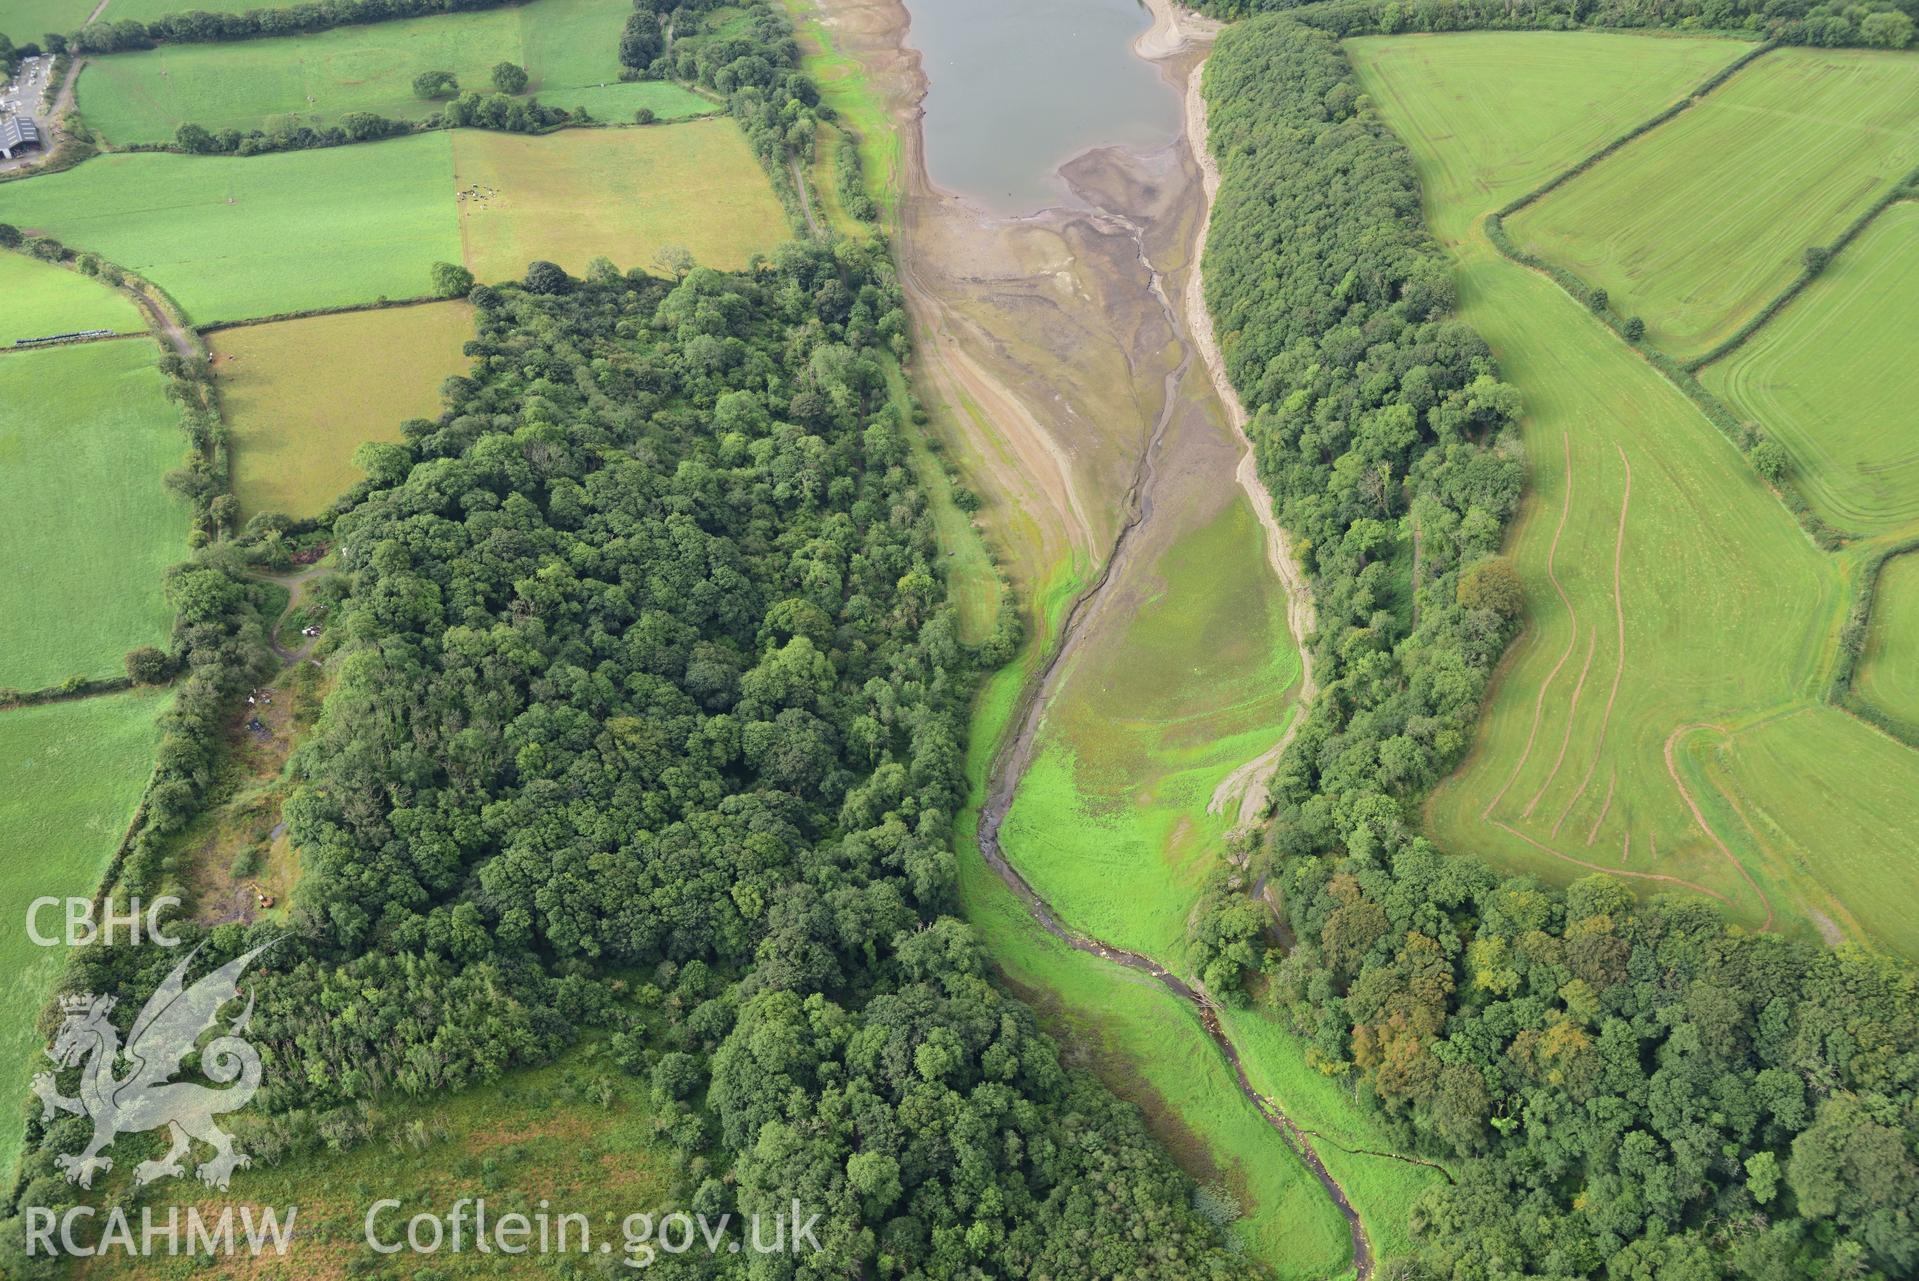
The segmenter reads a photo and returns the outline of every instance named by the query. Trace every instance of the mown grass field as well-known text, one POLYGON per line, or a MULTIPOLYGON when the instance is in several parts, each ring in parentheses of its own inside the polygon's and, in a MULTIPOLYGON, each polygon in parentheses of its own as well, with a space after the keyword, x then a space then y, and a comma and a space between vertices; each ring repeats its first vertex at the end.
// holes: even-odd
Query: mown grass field
POLYGON ((1185 952, 1185 923, 1204 880, 1221 858, 1224 836, 1237 820, 1237 802, 1220 816, 1206 812, 1215 788, 1228 773, 1271 748, 1283 734, 1300 668, 1286 628, 1284 591, 1265 561, 1263 533, 1247 501, 1235 491, 1210 520, 1187 530, 1148 569, 1141 598, 1118 601, 1107 622, 1086 632, 1079 652, 1051 700, 1036 752, 1000 836, 1008 856, 1028 880, 1075 927, 1118 946, 1145 951, 1177 970, 1185 952))
POLYGON ((1828 941, 1862 936, 1878 947, 1911 956, 1919 953, 1919 928, 1910 907, 1919 897, 1919 860, 1914 859, 1912 833, 1919 830, 1919 774, 1913 749, 1835 707, 1808 704, 1724 735, 1711 728, 1689 736, 1690 781, 1703 781, 1702 801, 1712 822, 1747 848, 1758 848, 1764 860, 1762 873, 1798 888, 1807 914, 1828 941))
POLYGON ((1792 455, 1794 479, 1817 512, 1837 528, 1864 534, 1884 532, 1919 521, 1919 437, 1912 429, 1919 392, 1919 363, 1911 358, 1914 335, 1919 334, 1919 204, 1904 201, 1885 210, 1812 284, 1738 349, 1702 371, 1701 380, 1746 417, 1757 421, 1792 455))
POLYGON ((20 254, 0 252, 0 317, 0 346, 10 346, 15 340, 97 329, 108 329, 124 333, 140 333, 145 326, 137 306, 126 295, 76 272, 20 254))
POLYGON ((224 413, 232 435, 233 487, 244 517, 265 510, 301 517, 317 514, 364 475, 351 464, 352 452, 365 440, 398 440, 400 424, 408 418, 438 416, 441 382, 469 365, 461 347, 473 334, 472 309, 463 301, 312 317, 219 331, 212 339, 224 413))
MULTIPOLYGON (((581 1232, 570 1226, 567 1262, 590 1273, 627 1274, 641 1275, 638 1253, 628 1257, 623 1221, 635 1212, 659 1214, 678 1208, 672 1152, 654 1133, 645 1083, 596 1060, 590 1046, 547 1067, 509 1072, 499 1082, 421 1101, 391 1098, 373 1105, 370 1136, 344 1152, 308 1152, 274 1164, 259 1162, 234 1177, 233 1200, 248 1206, 299 1207, 285 1260, 274 1260, 270 1275, 300 1281, 370 1274, 367 1265, 380 1259, 366 1244, 366 1219, 375 1201, 391 1198, 403 1204, 374 1220, 382 1242, 403 1241, 408 1218, 422 1212, 444 1217, 461 1198, 485 1198, 489 1226, 511 1212, 524 1214, 535 1224, 544 1204, 557 1250, 542 1267, 535 1252, 512 1262, 474 1248, 470 1206, 465 1250, 446 1249, 432 1256, 432 1268, 394 1273, 455 1279, 546 1275, 557 1260, 559 1214, 586 1214, 593 1264, 575 1257, 581 1232)), ((135 1258, 116 1252, 87 1268, 89 1277, 174 1281, 203 1278, 233 1281, 264 1275, 244 1251, 231 1259, 135 1258)), ((190 1177, 154 1185, 155 1217, 164 1223, 167 1207, 197 1205, 216 1216, 226 1197, 213 1198, 190 1177)), ((239 1147, 247 1151, 255 1117, 241 1112, 232 1121, 239 1147)))
POLYGON ((1463 236, 1469 219, 1498 208, 1549 179, 1642 120, 1652 116, 1750 47, 1729 40, 1583 32, 1471 32, 1454 34, 1371 37, 1347 41, 1345 47, 1368 88, 1417 157, 1428 218, 1443 238, 1463 236))
POLYGON ((0 473, 9 481, 7 500, 0 509, 0 686, 29 690, 55 685, 75 674, 97 677, 123 674, 122 657, 132 647, 165 642, 171 618, 161 589, 164 570, 187 556, 188 508, 163 487, 163 476, 183 460, 185 445, 176 409, 166 400, 154 344, 140 338, 0 356, 0 473))
POLYGON ((144 275, 169 292, 198 325, 428 293, 431 263, 460 260, 460 237, 454 195, 452 139, 442 133, 347 147, 239 158, 110 153, 67 171, 0 186, 0 219, 96 253, 144 275))
MULTIPOLYGON (((1477 234, 1455 240, 1464 317, 1492 344, 1505 377, 1524 392, 1532 490, 1509 546, 1527 588, 1530 623, 1502 667, 1468 760, 1431 798, 1426 821, 1440 843, 1561 882, 1596 869, 1629 878, 1641 891, 1690 890, 1719 898, 1735 920, 1810 933, 1820 917, 1843 918, 1836 896, 1871 892, 1840 867, 1910 863, 1910 840, 1889 827, 1863 831, 1842 851, 1831 837, 1819 788, 1781 773, 1766 801, 1783 838, 1762 836, 1735 812, 1711 763, 1723 736, 1819 701, 1845 599, 1838 562, 1818 552, 1727 441, 1669 383, 1545 277, 1505 261, 1477 234)), ((1440 58, 1414 76, 1382 76, 1371 40, 1357 46, 1362 74, 1428 176, 1428 194, 1435 223, 1456 237, 1506 197, 1492 182, 1471 183, 1471 156, 1496 150, 1503 132, 1546 138, 1582 111, 1579 97, 1512 99, 1478 117, 1485 136, 1454 141, 1453 72, 1440 58)), ((1873 787, 1919 791, 1919 755, 1877 754, 1873 787)), ((1461 72, 1479 94, 1493 94, 1504 82, 1476 64, 1461 72)), ((1595 44, 1588 66, 1631 55, 1631 43, 1595 44)))
POLYGON ((0 34, 5 34, 17 45, 42 42, 45 35, 50 33, 65 34, 83 25, 97 0, 10 0, 0 12, 0 34))
POLYGON ((1729 335, 1799 275, 1806 247, 1825 245, 1919 161, 1919 59, 1900 52, 1784 48, 1766 54, 1688 110, 1622 149, 1508 221, 1517 242, 1607 291, 1617 312, 1643 317, 1650 341, 1681 357, 1697 356, 1729 335))
POLYGON ((1919 554, 1907 554, 1892 558, 1883 566, 1870 622, 1867 644, 1855 676, 1855 692, 1903 724, 1919 729, 1919 554))
MULTIPOLYGON (((63 963, 65 948, 39 948, 25 931, 28 906, 38 897, 92 896, 134 812, 152 769, 157 736, 156 721, 167 700, 161 693, 138 692, 0 711, 0 870, 0 918, 8 923, 0 939, 0 1087, 0 1169, 13 1171, 21 1148, 26 1079, 43 1065, 37 1019, 63 963)), ((63 928, 58 912, 49 910, 40 919, 42 934, 58 935, 63 928)))
POLYGON ((269 128, 278 123, 336 124, 345 112, 365 111, 396 119, 421 119, 445 105, 418 99, 410 87, 415 76, 426 70, 451 70, 463 89, 491 93, 490 68, 504 60, 524 67, 532 78, 525 92, 552 106, 585 107, 595 118, 629 123, 641 105, 668 119, 717 111, 717 105, 672 83, 619 83, 618 35, 632 6, 624 0, 533 0, 515 7, 337 28, 311 34, 230 44, 182 44, 91 59, 76 85, 77 103, 90 125, 116 144, 170 141, 178 125, 191 121, 213 130, 269 128))
POLYGON ((542 137, 464 130, 453 134, 454 170, 460 192, 481 194, 460 200, 460 228, 467 266, 484 280, 520 276, 530 260, 548 259, 579 275, 594 257, 608 256, 621 268, 648 267, 663 246, 684 246, 700 264, 725 269, 743 268, 753 253, 769 251, 789 234, 784 212, 738 127, 727 118, 640 129, 570 130, 542 137))

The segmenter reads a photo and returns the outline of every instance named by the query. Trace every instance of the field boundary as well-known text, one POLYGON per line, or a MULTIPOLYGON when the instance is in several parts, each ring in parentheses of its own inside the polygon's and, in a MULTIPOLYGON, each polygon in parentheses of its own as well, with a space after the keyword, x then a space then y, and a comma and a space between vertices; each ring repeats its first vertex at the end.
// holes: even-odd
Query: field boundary
POLYGON ((1877 549, 1861 565, 1859 586, 1840 632, 1837 663, 1826 693, 1826 701, 1868 723, 1913 748, 1919 749, 1919 726, 1883 709, 1858 692, 1854 682, 1868 639, 1880 583, 1886 565, 1900 556, 1919 554, 1919 536, 1910 536, 1877 549))
POLYGON ((431 294, 425 294, 399 299, 380 299, 373 302, 307 309, 212 323, 194 328, 194 332, 202 336, 232 330, 317 317, 423 306, 444 302, 461 300, 462 295, 447 297, 431 294))
MULTIPOLYGON (((1657 370, 1713 424, 1751 465, 1751 451, 1767 438, 1742 421, 1680 361, 1641 338, 1635 339, 1626 334, 1627 321, 1609 309, 1593 306, 1594 288, 1575 272, 1520 248, 1505 229, 1499 213, 1487 214, 1482 224, 1487 240, 1508 260, 1546 276, 1657 370)), ((1753 473, 1778 499, 1817 547, 1827 552, 1839 550, 1852 536, 1831 526, 1813 511, 1808 501, 1790 479, 1769 480, 1752 467, 1753 473)))
POLYGON ((1676 117, 1722 86, 1740 71, 1762 56, 1780 47, 1778 42, 1769 40, 1754 47, 1718 70, 1664 110, 1603 145, 1573 166, 1518 197, 1493 215, 1501 220, 1519 212, 1590 169, 1606 158, 1676 117))
MULTIPOLYGON (((1604 294, 1576 272, 1519 246, 1504 226, 1504 219, 1521 211, 1622 148, 1682 114, 1762 56, 1782 46, 1770 40, 1735 59, 1670 106, 1606 144, 1571 167, 1511 201, 1481 220, 1486 239, 1507 259, 1545 275, 1589 311, 1687 397, 1750 463, 1753 449, 1766 440, 1762 432, 1733 413, 1728 405, 1699 381, 1694 372, 1706 362, 1683 362, 1645 339, 1626 332, 1632 318, 1619 316, 1604 294)), ((1834 528, 1818 515, 1790 477, 1771 480, 1754 467, 1754 473, 1788 510, 1815 545, 1825 551, 1838 551, 1853 535, 1834 528)), ((1869 213, 1874 217, 1899 199, 1919 177, 1917 170, 1878 201, 1869 213)), ((1771 317, 1788 299, 1784 295, 1762 310, 1760 319, 1771 317)), ((1840 243, 1849 243, 1871 218, 1867 218, 1847 230, 1840 243)))
POLYGON ((1829 245, 1824 247, 1826 256, 1817 268, 1807 265, 1796 279, 1730 336, 1704 354, 1685 365, 1687 372, 1695 374, 1741 347, 1812 283, 1830 269, 1832 261, 1862 235, 1886 210, 1903 201, 1919 196, 1919 168, 1915 168, 1880 196, 1868 209, 1864 211, 1829 245))
POLYGON ((135 686, 129 676, 99 678, 72 678, 59 684, 28 691, 0 688, 0 713, 27 707, 82 700, 102 695, 127 691, 135 686))

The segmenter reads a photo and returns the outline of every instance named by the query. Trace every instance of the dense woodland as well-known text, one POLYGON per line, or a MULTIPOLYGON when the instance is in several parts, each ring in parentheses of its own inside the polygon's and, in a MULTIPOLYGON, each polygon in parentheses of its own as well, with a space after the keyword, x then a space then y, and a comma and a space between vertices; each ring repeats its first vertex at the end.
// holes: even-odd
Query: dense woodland
MULTIPOLYGON (((260 978, 253 1036, 269 1063, 248 1144, 275 1154, 352 1135, 359 1100, 454 1089, 587 1040, 651 1083, 662 1129, 682 1154, 687 1202, 709 1213, 818 1207, 827 1250, 799 1274, 1247 1275, 1132 1110, 1061 1060, 1030 1014, 988 981, 979 944, 956 918, 950 831, 962 791, 960 733, 977 663, 956 641, 928 517, 884 371, 905 324, 883 248, 794 244, 743 276, 696 268, 676 282, 603 270, 584 282, 537 263, 522 285, 479 288, 473 374, 449 379, 444 414, 407 425, 404 443, 364 447, 369 477, 332 530, 350 586, 334 615, 336 688, 291 766, 300 784, 284 810, 305 865, 290 936, 260 978)), ((89 950, 71 985, 144 992, 174 958, 122 947, 89 950)), ((24 1203, 57 1205, 72 1194, 51 1161, 83 1141, 87 1121, 66 1117, 35 1133, 24 1203)), ((232 956, 274 928, 215 928, 208 951, 232 956)), ((127 884, 152 886, 161 869, 140 865, 127 884)))
POLYGON ((1911 966, 1849 945, 1832 951, 1729 928, 1708 904, 1658 898, 1639 904, 1618 882, 1594 876, 1562 892, 1495 874, 1465 851, 1439 852, 1417 833, 1417 801, 1462 755, 1493 667, 1518 624, 1524 599, 1499 547, 1521 489, 1516 390, 1498 381, 1485 345, 1455 317, 1447 260, 1423 225, 1411 157, 1368 105, 1335 38, 1282 15, 1239 23, 1220 36, 1207 76, 1214 146, 1224 168, 1207 261, 1208 291, 1234 381, 1251 410, 1260 471, 1301 551, 1317 593, 1319 696, 1277 776, 1270 848, 1296 947, 1262 952, 1260 907, 1223 884, 1195 933, 1216 991, 1238 980, 1310 1040, 1321 1069, 1353 1080, 1408 1147, 1456 1159, 1459 1181, 1427 1192, 1414 1216, 1421 1252, 1401 1268, 1416 1277, 1903 1277, 1918 1274, 1919 982, 1911 966), (1410 630, 1387 606, 1390 531, 1411 510, 1423 533, 1421 607, 1410 630))

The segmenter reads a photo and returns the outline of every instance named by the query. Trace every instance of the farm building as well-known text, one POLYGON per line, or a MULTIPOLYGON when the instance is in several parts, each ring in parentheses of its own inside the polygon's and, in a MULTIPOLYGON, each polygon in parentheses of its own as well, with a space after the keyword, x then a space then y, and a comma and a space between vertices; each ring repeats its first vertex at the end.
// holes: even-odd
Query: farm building
POLYGON ((0 158, 11 159, 20 151, 29 147, 37 149, 42 145, 37 127, 32 119, 22 116, 8 116, 0 119, 0 158))

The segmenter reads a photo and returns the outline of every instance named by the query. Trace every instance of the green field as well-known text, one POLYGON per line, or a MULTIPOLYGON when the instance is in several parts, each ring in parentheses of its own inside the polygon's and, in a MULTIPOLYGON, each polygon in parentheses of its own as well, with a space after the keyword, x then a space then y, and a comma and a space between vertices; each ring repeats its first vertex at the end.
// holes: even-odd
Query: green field
POLYGON ((268 129, 279 123, 336 124, 344 112, 365 111, 396 119, 421 119, 442 107, 414 96, 411 81, 423 70, 451 70, 463 89, 491 92, 490 69, 502 60, 523 66, 532 78, 526 91, 548 105, 587 109, 595 118, 628 123, 641 105, 668 119, 717 111, 716 104, 672 83, 621 83, 617 51, 619 31, 632 6, 624 0, 534 0, 516 7, 345 27, 306 35, 223 44, 180 44, 90 60, 76 87, 78 105, 90 125, 116 144, 169 141, 180 123, 193 122, 211 129, 268 129))
MULTIPOLYGON (((1648 133, 1512 218, 1507 225, 1517 242, 1608 291, 1615 311, 1644 318, 1650 340, 1681 358, 1702 354, 1734 331, 1800 274, 1804 249, 1827 244, 1919 161, 1919 59, 1903 53, 1785 48, 1766 54, 1679 116, 1648 133)), ((1539 99, 1513 98, 1528 111, 1539 110, 1539 99)), ((1568 149, 1563 158, 1568 166, 1582 156, 1568 149)))
POLYGON ((438 133, 356 146, 239 158, 111 153, 64 172, 0 186, 0 220, 49 235, 139 272, 167 290, 198 324, 417 296, 429 289, 428 269, 435 260, 459 261, 461 249, 450 134, 438 133))
MULTIPOLYGON (((0 918, 8 923, 0 942, 0 1073, 0 1169, 13 1171, 23 1135, 25 1078, 42 1066, 37 1020, 64 961, 64 948, 33 945, 24 928, 28 907, 38 897, 92 896, 134 812, 151 770, 163 694, 142 692, 0 711, 0 868, 0 918)), ((59 934, 58 912, 48 910, 39 922, 42 934, 59 934)))
POLYGON ((789 234, 784 212, 738 127, 728 118, 641 129, 567 131, 540 137, 471 130, 455 131, 453 152, 466 263, 482 280, 520 276, 531 259, 553 260, 578 275, 594 257, 606 256, 622 268, 647 267, 664 245, 685 247, 705 266, 741 269, 755 252, 768 252, 789 234))
POLYGON ((1855 693, 1900 722, 1919 730, 1919 554, 1906 554, 1889 559, 1882 568, 1865 648, 1855 678, 1855 693))
POLYGON ((1791 453, 1795 481, 1815 510, 1837 528, 1871 535, 1919 521, 1919 438, 1912 430, 1914 404, 1919 403, 1919 363, 1911 358, 1913 336, 1919 333, 1919 204, 1905 202, 1888 208, 1802 293, 1732 354, 1701 372, 1702 381, 1734 406, 1742 417, 1756 420, 1791 453))
POLYGON ((1534 188, 1672 102, 1750 47, 1727 40, 1572 32, 1473 32, 1354 39, 1345 46, 1368 86, 1417 158, 1428 220, 1445 239, 1464 235, 1468 219, 1503 205, 1534 188))
POLYGON ((185 445, 176 409, 166 400, 153 343, 131 339, 0 356, 0 472, 10 480, 8 501, 0 506, 0 541, 6 573, 0 580, 0 686, 31 690, 57 684, 72 675, 119 676, 127 649, 165 641, 171 617, 161 590, 164 570, 187 555, 188 511, 163 486, 163 475, 182 461, 185 445))
POLYGON ((96 329, 108 329, 125 333, 140 333, 145 326, 137 306, 126 295, 74 271, 19 254, 0 253, 0 348, 16 340, 96 329))
MULTIPOLYGON (((1838 866, 1906 863, 1910 842, 1889 827, 1861 831, 1843 853, 1827 849, 1827 798, 1791 779, 1829 768, 1813 735, 1780 737, 1768 818, 1783 835, 1775 840, 1750 827, 1720 790, 1714 756, 1723 743, 1819 701, 1845 601, 1838 563, 1815 549, 1730 444, 1668 382, 1548 279, 1504 260, 1472 228, 1476 217, 1511 197, 1492 176, 1474 177, 1473 156, 1555 135, 1587 110, 1581 94, 1496 100, 1510 85, 1474 57, 1453 68, 1439 39, 1411 38, 1433 55, 1422 62, 1383 59, 1401 40, 1355 42, 1360 75, 1416 155, 1435 224, 1456 250, 1464 319, 1485 336, 1526 401, 1531 490, 1510 547, 1526 585, 1531 622, 1502 667, 1470 757, 1430 800, 1427 824, 1440 843, 1563 883, 1591 869, 1616 873, 1645 891, 1690 890, 1719 898, 1736 920, 1810 934, 1821 919, 1851 920, 1839 897, 1872 892, 1838 866), (1471 121, 1451 111, 1463 84, 1492 103, 1471 121), (1791 848, 1820 850, 1820 857, 1794 857, 1791 848)), ((1919 756, 1878 753, 1874 786, 1919 794, 1919 756)), ((1594 37, 1585 65, 1594 69, 1666 42, 1594 37)), ((1884 942, 1914 951, 1919 928, 1903 922, 1884 942)), ((1673 69, 1667 91, 1683 86, 1695 67, 1673 69)), ((1621 116, 1646 115, 1644 102, 1619 105, 1621 116)), ((1558 163, 1578 160, 1575 141, 1558 163)))
POLYGON ((1121 947, 1144 951, 1178 971, 1186 949, 1184 925, 1206 877, 1217 865, 1238 812, 1207 813, 1214 790, 1227 774, 1275 746, 1287 723, 1300 665, 1286 628, 1284 591, 1265 561, 1263 533, 1248 503, 1235 490, 1208 523, 1189 530, 1149 567, 1137 596, 1115 601, 1109 625, 1088 629, 1071 667, 1051 698, 1034 760, 1021 783, 1000 837, 1006 852, 1037 892, 1078 929, 1121 947))
POLYGON ((468 368, 461 347, 473 334, 472 309, 464 301, 330 315, 223 330, 212 336, 223 409, 232 437, 233 488, 244 516, 272 510, 298 517, 316 515, 363 475, 350 463, 353 452, 364 440, 399 440, 399 425, 408 418, 437 416, 441 407, 440 387, 445 378, 468 368))
MULTIPOLYGON (((586 1214, 593 1254, 606 1242, 617 1265, 604 1275, 644 1275, 637 1264, 625 1266, 623 1222, 632 1213, 666 1211, 681 1181, 669 1143, 653 1131, 655 1116, 645 1083, 611 1067, 588 1046, 547 1067, 508 1072, 497 1082, 417 1102, 394 1096, 371 1106, 368 1137, 347 1150, 303 1153, 281 1161, 259 1160, 234 1178, 233 1195, 246 1206, 298 1207, 294 1239, 269 1275, 301 1281, 369 1275, 366 1218, 376 1199, 399 1199, 402 1207, 374 1223, 383 1243, 404 1238, 407 1218, 422 1212, 445 1216, 460 1199, 484 1197, 489 1225, 510 1212, 534 1216, 546 1206, 557 1246, 559 1214, 586 1214)), ((137 1258, 115 1251, 86 1268, 89 1278, 139 1277, 142 1281, 239 1281, 266 1275, 244 1253, 232 1258, 137 1258)), ((518 1267, 473 1247, 469 1218, 466 1249, 435 1254, 432 1266, 403 1274, 454 1279, 561 1275, 527 1257, 518 1267)), ((156 1220, 164 1223, 168 1206, 206 1205, 207 1191, 190 1177, 157 1183, 151 1190, 156 1220)), ((242 1150, 258 1151, 253 1113, 234 1113, 232 1127, 242 1150)), ((571 1228, 569 1255, 578 1250, 579 1228, 571 1228)), ((132 1165, 116 1161, 115 1182, 132 1165)), ((141 1138, 122 1138, 121 1146, 133 1147, 141 1138)))
POLYGON ((16 45, 40 41, 49 33, 65 34, 83 25, 97 0, 9 0, 4 10, 0 10, 0 33, 10 37, 16 45))
POLYGON ((1693 733, 1687 744, 1692 765, 1687 775, 1715 827, 1762 855, 1765 873, 1803 884, 1807 914, 1829 941, 1860 936, 1882 949, 1911 955, 1919 949, 1910 905, 1919 900, 1919 861, 1913 857, 1912 833, 1919 830, 1919 774, 1913 749, 1839 709, 1818 704, 1796 708, 1723 736, 1711 728, 1693 733))

